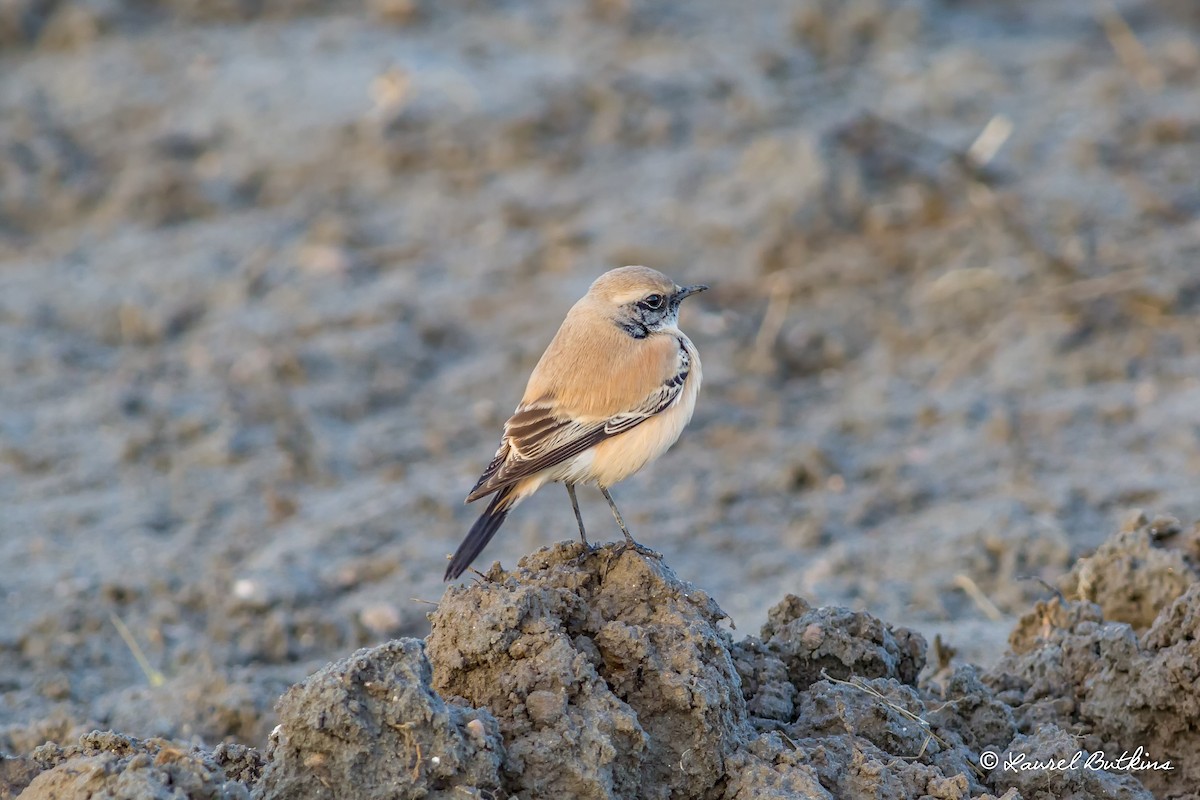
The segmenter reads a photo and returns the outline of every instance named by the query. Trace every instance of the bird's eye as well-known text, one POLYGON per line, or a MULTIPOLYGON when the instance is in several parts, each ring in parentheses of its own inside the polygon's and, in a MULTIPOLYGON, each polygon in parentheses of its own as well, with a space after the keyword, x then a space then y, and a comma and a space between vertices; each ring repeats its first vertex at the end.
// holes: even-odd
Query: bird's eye
POLYGON ((662 308, 664 303, 664 297, 660 294, 651 294, 645 298, 640 304, 644 308, 651 310, 658 310, 662 308))

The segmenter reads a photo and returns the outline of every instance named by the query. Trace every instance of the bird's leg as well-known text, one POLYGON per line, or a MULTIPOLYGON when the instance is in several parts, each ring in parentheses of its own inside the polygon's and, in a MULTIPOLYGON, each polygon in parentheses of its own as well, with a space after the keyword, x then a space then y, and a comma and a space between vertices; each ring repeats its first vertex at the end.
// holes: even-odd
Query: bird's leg
POLYGON ((608 503, 617 522, 624 536, 629 544, 637 546, 639 545, 633 538, 627 529, 621 514, 609 492, 606 487, 600 486, 600 490, 608 503))
POLYGON ((568 493, 577 522, 581 539, 585 547, 590 550, 590 545, 587 540, 584 526, 575 491, 574 484, 566 481, 565 486, 568 493))
POLYGON ((622 516, 613 499, 606 487, 600 486, 600 490, 608 503, 617 522, 626 540, 626 544, 620 548, 631 547, 636 551, 644 555, 652 555, 656 556, 659 555, 649 548, 642 545, 635 541, 629 532, 623 520, 622 516))

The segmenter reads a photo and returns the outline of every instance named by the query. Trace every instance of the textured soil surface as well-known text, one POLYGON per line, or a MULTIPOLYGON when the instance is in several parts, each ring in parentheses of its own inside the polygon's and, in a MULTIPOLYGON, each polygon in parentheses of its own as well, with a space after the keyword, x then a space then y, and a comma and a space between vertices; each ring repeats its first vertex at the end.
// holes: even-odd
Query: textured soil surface
MULTIPOLYGON (((1020 620, 997 667, 927 665, 928 644, 918 633, 842 607, 816 608, 792 594, 772 608, 759 635, 735 640, 717 603, 704 591, 680 580, 661 560, 612 545, 590 551, 577 543, 540 549, 507 573, 497 566, 479 580, 451 589, 430 617, 433 629, 425 640, 397 639, 331 663, 288 690, 277 703, 279 722, 263 751, 237 744, 206 748, 96 731, 67 746, 49 743, 5 762, 6 795, 41 800, 96 797, 311 798, 738 798, 1151 798, 1200 792, 1200 773, 1189 760, 1199 748, 1197 695, 1180 689, 1193 683, 1199 658, 1200 581, 1164 603, 1147 631, 1104 618, 1110 597, 1042 602, 1020 620), (1040 762, 1115 753, 1134 740, 1172 770, 1134 771, 1118 767, 1028 771, 987 761, 987 752, 1040 762)), ((1117 536, 1075 573, 1131 561, 1153 534, 1146 526, 1117 536)), ((1154 581, 1154 565, 1128 572, 1132 583, 1154 581)))
MULTIPOLYGON (((186 796, 439 794, 645 796, 1003 796, 1181 795, 1200 791, 1200 761, 1130 777, 1121 772, 980 771, 980 751, 1146 753, 1161 760, 1200 750, 1195 697, 1200 498, 1200 10, 1184 0, 763 0, 759 2, 578 0, 0 0, 0 755, 0 798, 29 785, 30 796, 186 796), (714 287, 683 312, 706 375, 693 423, 668 456, 614 491, 635 535, 669 563, 547 545, 576 537, 566 493, 553 486, 518 508, 476 567, 526 565, 447 591, 439 577, 478 509, 461 504, 564 312, 602 270, 631 262, 714 287)), ((593 539, 619 538, 598 492, 580 493, 593 539)))

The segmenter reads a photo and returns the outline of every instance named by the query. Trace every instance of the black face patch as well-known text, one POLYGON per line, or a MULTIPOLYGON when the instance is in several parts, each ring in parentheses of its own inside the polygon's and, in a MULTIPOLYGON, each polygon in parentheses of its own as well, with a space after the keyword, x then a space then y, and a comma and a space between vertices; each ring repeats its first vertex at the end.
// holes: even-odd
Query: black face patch
POLYGON ((656 292, 652 292, 643 297, 627 303, 620 308, 614 321, 622 330, 635 339, 641 339, 658 330, 674 325, 678 311, 678 304, 674 303, 672 295, 656 292))
POLYGON ((635 339, 642 339, 655 331, 673 324, 676 311, 663 295, 651 295, 658 298, 658 304, 656 308, 653 303, 643 299, 626 304, 620 308, 614 321, 622 330, 635 339))
POLYGON ((645 339, 649 334, 649 329, 639 321, 620 317, 614 323, 628 335, 635 339, 645 339))

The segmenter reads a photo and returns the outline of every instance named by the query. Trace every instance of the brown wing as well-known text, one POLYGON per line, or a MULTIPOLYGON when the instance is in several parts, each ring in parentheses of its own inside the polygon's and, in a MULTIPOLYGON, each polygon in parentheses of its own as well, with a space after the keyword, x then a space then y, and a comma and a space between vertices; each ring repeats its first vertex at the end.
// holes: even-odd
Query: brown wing
POLYGON ((466 502, 471 502, 524 478, 571 459, 606 439, 629 430, 671 406, 678 398, 686 381, 690 365, 684 353, 677 371, 633 409, 604 419, 575 419, 563 414, 555 403, 544 401, 522 405, 507 422, 501 444, 494 458, 468 496, 466 502))

